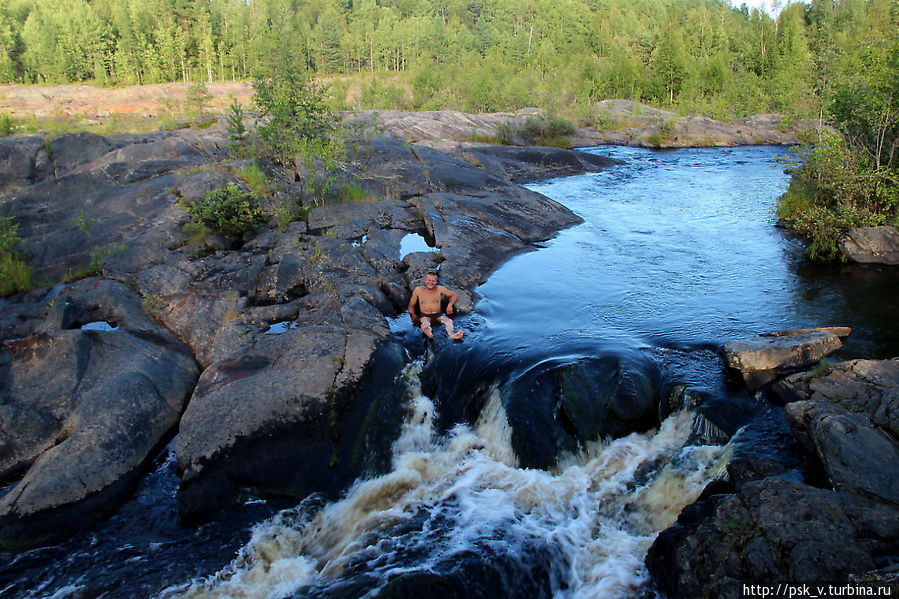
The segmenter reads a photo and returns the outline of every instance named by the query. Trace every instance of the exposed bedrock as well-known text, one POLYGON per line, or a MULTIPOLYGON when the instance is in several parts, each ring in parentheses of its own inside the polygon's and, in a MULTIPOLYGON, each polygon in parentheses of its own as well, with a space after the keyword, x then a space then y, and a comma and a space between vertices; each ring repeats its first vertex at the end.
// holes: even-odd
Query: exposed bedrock
MULTIPOLYGON (((645 560, 656 585, 669 597, 744 597, 743 585, 789 583, 862 584, 871 582, 894 588, 899 546, 899 514, 897 411, 899 407, 899 360, 856 360, 823 365, 810 371, 796 373, 774 383, 769 394, 778 402, 786 402, 785 417, 802 461, 778 459, 770 450, 758 453, 741 451, 740 438, 756 434, 749 426, 735 437, 735 456, 728 467, 729 479, 711 484, 700 500, 684 509, 675 525, 658 536, 645 560)), ((762 433, 769 444, 789 444, 780 424, 762 433)))
POLYGON ((172 434, 197 378, 198 368, 188 348, 143 313, 139 297, 118 282, 87 279, 48 294, 36 294, 4 311, 0 352, 0 393, 0 477, 20 477, 0 500, 0 544, 28 545, 57 537, 110 513, 129 492, 145 466, 172 434))
POLYGON ((723 353, 727 367, 742 377, 743 381, 750 390, 755 390, 783 376, 818 363, 821 359, 839 350, 842 346, 841 339, 852 333, 849 327, 830 327, 792 331, 783 331, 725 343, 723 353))
MULTIPOLYGON (((505 159, 503 169, 486 169, 455 155, 389 138, 365 139, 337 174, 337 184, 362 189, 362 201, 311 204, 307 219, 283 225, 264 224, 240 237, 224 238, 212 232, 197 240, 183 230, 190 218, 182 203, 231 184, 250 189, 241 176, 249 162, 229 156, 227 134, 222 124, 206 129, 104 137, 90 134, 0 139, 0 216, 13 216, 37 281, 51 281, 95 274, 107 278, 34 291, 2 300, 0 371, 3 476, 13 485, 0 504, 0 534, 6 543, 32 544, 83 525, 110 512, 126 496, 149 459, 177 431, 176 453, 183 476, 178 503, 185 519, 206 520, 243 493, 297 497, 313 492, 337 493, 362 472, 379 472, 389 465, 390 443, 402 419, 402 395, 395 377, 406 359, 388 336, 387 318, 405 310, 411 291, 427 270, 439 269, 443 284, 460 292, 457 308, 462 314, 474 305, 473 288, 509 256, 528 249, 580 220, 561 205, 508 181, 514 158, 505 159), (435 250, 399 256, 400 240, 409 233, 420 233, 435 250), (102 330, 80 330, 89 321, 102 330)), ((259 161, 268 189, 259 203, 273 218, 286 207, 308 202, 305 174, 259 161)), ((522 162, 515 177, 598 169, 603 165, 570 151, 545 150, 556 157, 550 166, 522 162)))

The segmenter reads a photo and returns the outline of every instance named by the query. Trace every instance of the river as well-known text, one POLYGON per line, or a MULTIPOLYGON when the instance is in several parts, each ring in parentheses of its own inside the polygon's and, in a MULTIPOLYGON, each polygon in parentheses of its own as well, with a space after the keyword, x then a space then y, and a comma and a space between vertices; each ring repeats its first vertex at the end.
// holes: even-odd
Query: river
POLYGON ((534 250, 507 261, 479 289, 476 309, 454 320, 467 334, 461 343, 450 342, 440 330, 435 341, 427 343, 405 315, 391 320, 392 335, 407 348, 409 363, 401 376, 406 419, 394 445, 390 471, 359 482, 337 503, 314 497, 287 509, 251 497, 216 524, 188 531, 178 525, 173 497, 177 482, 169 448, 132 498, 111 520, 60 545, 2 558, 0 591, 21 597, 262 597, 461 596, 634 597, 651 593, 643 559, 652 539, 723 470, 734 447, 726 441, 743 426, 761 420, 783 433, 782 416, 727 380, 717 351, 725 341, 777 330, 836 325, 854 327, 840 358, 899 356, 899 314, 892 308, 899 286, 895 270, 841 266, 814 267, 804 262, 801 245, 776 227, 775 203, 789 181, 779 160, 790 157, 786 148, 762 147, 661 151, 603 146, 586 150, 625 161, 603 172, 536 183, 528 186, 566 205, 585 220, 534 250), (662 399, 679 386, 700 400, 697 409, 662 409, 655 425, 612 441, 573 442, 553 421, 556 397, 544 388, 547 377, 567 367, 585 363, 641 372, 662 399))

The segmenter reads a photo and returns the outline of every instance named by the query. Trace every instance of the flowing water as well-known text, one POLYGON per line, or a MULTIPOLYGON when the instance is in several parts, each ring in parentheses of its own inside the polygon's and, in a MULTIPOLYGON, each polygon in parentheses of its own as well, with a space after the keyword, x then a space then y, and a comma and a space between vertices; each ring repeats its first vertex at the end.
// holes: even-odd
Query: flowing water
POLYGON ((315 496, 284 510, 251 498, 217 523, 194 531, 181 528, 174 513, 174 465, 168 451, 128 504, 108 522, 61 545, 2 558, 0 593, 26 597, 336 597, 477 596, 630 597, 651 594, 642 560, 650 544, 726 465, 734 449, 727 441, 735 431, 762 430, 742 437, 759 452, 782 452, 788 437, 779 410, 727 383, 717 351, 723 342, 768 331, 845 324, 855 329, 841 356, 892 357, 899 354, 899 318, 892 307, 899 285, 895 269, 808 266, 801 257, 801 247, 775 226, 774 205, 789 180, 776 160, 788 151, 769 147, 657 151, 608 147, 589 150, 626 161, 601 173, 542 182, 530 187, 565 204, 585 220, 535 250, 507 261, 478 291, 481 298, 473 312, 454 319, 466 333, 463 343, 452 343, 441 331, 428 343, 404 315, 392 320, 390 329, 411 357, 401 377, 406 419, 394 442, 390 471, 361 479, 338 501, 329 503, 315 496), (519 450, 542 432, 536 415, 543 375, 586 360, 607 361, 643 372, 664 399, 678 384, 703 399, 695 409, 664 409, 652 429, 613 440, 559 444, 549 466, 535 467, 519 450))

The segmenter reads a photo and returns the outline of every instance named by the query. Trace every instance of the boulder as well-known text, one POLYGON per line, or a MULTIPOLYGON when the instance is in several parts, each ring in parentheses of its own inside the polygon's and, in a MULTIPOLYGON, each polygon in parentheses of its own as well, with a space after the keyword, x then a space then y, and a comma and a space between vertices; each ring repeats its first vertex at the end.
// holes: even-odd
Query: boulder
POLYGON ((784 331, 726 343, 722 349, 727 367, 739 375, 750 390, 757 389, 779 377, 814 364, 842 347, 841 338, 849 335, 852 331, 847 327, 832 327, 826 328, 784 331))
POLYGON ((140 299, 120 283, 88 279, 59 290, 59 294, 42 305, 50 304, 45 320, 33 323, 35 333, 20 339, 6 339, 0 346, 0 361, 8 375, 1 381, 3 402, 0 406, 0 476, 7 477, 24 471, 24 476, 0 499, 0 543, 8 546, 31 545, 63 536, 110 513, 126 497, 142 470, 169 438, 197 378, 198 370, 189 350, 173 336, 142 313, 140 299))
MULTIPOLYGON (((182 481, 178 496, 181 515, 189 521, 204 521, 235 499, 240 489, 299 498, 315 491, 334 495, 361 473, 360 456, 349 458, 361 440, 346 434, 348 430, 361 428, 358 412, 364 414, 372 407, 356 405, 359 386, 388 335, 386 321, 377 310, 358 296, 336 303, 337 313, 325 302, 311 308, 295 325, 277 333, 248 330, 243 345, 227 358, 215 362, 204 371, 182 419, 176 449, 182 481), (344 423, 346 415, 354 411, 357 421, 344 423)), ((395 354, 377 370, 396 374, 401 363, 395 354)), ((372 393, 394 395, 388 382, 369 387, 372 393)))
POLYGON ((847 259, 854 262, 869 264, 899 265, 899 230, 890 226, 853 228, 843 235, 839 241, 840 250, 847 259))
POLYGON ((707 495, 683 510, 674 526, 660 533, 648 551, 646 564, 655 586, 668 597, 744 597, 744 585, 788 583, 847 583, 851 575, 865 581, 869 572, 888 566, 899 548, 899 508, 858 495, 815 488, 799 482, 775 478, 767 478, 747 483, 735 493, 707 495))
POLYGON ((852 414, 864 414, 873 425, 899 439, 899 358, 890 360, 854 360, 830 364, 826 368, 794 374, 774 384, 770 390, 784 402, 807 401, 824 402, 838 405, 852 414))
POLYGON ((810 454, 817 457, 834 488, 872 497, 899 505, 899 452, 895 440, 899 435, 899 359, 889 360, 855 360, 831 365, 825 370, 795 374, 775 384, 771 390, 787 403, 786 412, 787 420, 810 454))
POLYGON ((851 414, 843 408, 826 401, 814 400, 790 403, 786 409, 787 419, 797 436, 811 453, 817 456, 822 463, 829 480, 835 489, 867 496, 899 505, 899 449, 889 437, 875 428, 864 414, 851 414))
POLYGON ((580 444, 602 438, 618 438, 636 431, 643 432, 659 424, 658 411, 660 374, 656 365, 650 360, 635 360, 609 356, 581 360, 572 364, 559 365, 543 364, 517 377, 502 389, 502 399, 512 431, 512 445, 522 467, 550 468, 562 451, 575 451, 580 444))

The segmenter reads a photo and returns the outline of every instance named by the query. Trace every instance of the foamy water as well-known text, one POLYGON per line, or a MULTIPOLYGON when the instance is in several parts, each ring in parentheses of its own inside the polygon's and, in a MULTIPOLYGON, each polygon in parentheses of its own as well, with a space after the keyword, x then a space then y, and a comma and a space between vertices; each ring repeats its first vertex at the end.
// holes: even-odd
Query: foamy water
POLYGON ((230 566, 208 579, 193 582, 188 588, 169 589, 160 596, 259 598, 285 597, 309 585, 325 588, 347 571, 362 567, 376 582, 365 587, 372 597, 393 577, 404 572, 422 570, 486 542, 501 552, 515 552, 535 543, 554 549, 558 570, 551 583, 556 597, 627 597, 636 595, 648 578, 642 560, 657 532, 673 524, 682 507, 696 499, 706 483, 721 473, 728 453, 723 446, 683 446, 692 429, 693 414, 681 411, 666 420, 657 431, 590 445, 576 455, 566 455, 552 471, 519 468, 511 444, 511 431, 498 392, 493 391, 474 427, 458 426, 442 439, 434 433, 435 405, 421 393, 419 378, 421 363, 414 363, 404 371, 408 393, 406 421, 393 449, 393 470, 389 474, 356 483, 342 500, 315 509, 304 503, 256 526, 252 539, 230 566), (419 562, 414 564, 395 556, 398 546, 418 543, 419 562), (418 533, 398 541, 393 535, 411 522, 418 533), (439 527, 443 529, 438 535, 429 534, 439 527))

